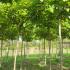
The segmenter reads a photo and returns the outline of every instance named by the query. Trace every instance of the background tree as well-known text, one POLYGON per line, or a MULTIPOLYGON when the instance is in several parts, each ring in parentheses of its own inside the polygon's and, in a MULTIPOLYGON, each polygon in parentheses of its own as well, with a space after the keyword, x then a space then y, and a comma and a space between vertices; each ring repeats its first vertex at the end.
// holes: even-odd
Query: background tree
POLYGON ((63 66, 62 68, 63 64, 63 59, 62 56, 63 58, 63 53, 62 40, 62 32, 61 34, 62 30, 61 29, 62 25, 62 21, 64 21, 67 17, 68 19, 69 11, 69 3, 68 5, 69 0, 66 1, 63 0, 59 1, 53 1, 55 8, 56 11, 54 12, 57 13, 57 18, 56 18, 58 22, 59 22, 59 35, 60 47, 60 69, 63 70, 63 66), (59 20, 60 21, 58 21, 58 20, 59 20))
MULTIPOLYGON (((49 61, 50 64, 49 65, 50 67, 49 68, 50 68, 50 70, 51 70, 51 58, 50 57, 51 57, 50 49, 51 50, 51 41, 52 39, 57 38, 57 33, 56 30, 57 30, 57 27, 56 27, 57 25, 56 22, 55 22, 56 21, 56 15, 55 15, 54 10, 55 9, 53 5, 51 5, 51 2, 49 1, 46 3, 46 1, 41 2, 41 1, 37 0, 36 2, 34 2, 34 4, 32 5, 30 16, 31 17, 30 19, 31 19, 32 22, 33 24, 36 25, 36 33, 38 37, 44 39, 44 53, 45 55, 44 56, 45 56, 45 59, 46 59, 46 54, 45 54, 46 52, 45 52, 46 47, 45 47, 45 41, 47 39, 48 40, 48 44, 49 44, 48 46, 49 46, 49 58, 50 58, 50 61, 49 61), (49 5, 48 4, 49 4, 49 5), (54 21, 55 20, 55 21, 54 21)), ((45 64, 46 64, 46 60, 45 60, 45 64)))

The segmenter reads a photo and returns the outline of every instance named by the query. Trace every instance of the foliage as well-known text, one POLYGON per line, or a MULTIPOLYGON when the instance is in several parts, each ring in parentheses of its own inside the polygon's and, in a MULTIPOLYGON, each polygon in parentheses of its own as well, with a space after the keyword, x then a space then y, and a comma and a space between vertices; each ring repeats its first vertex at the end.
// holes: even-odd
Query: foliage
POLYGON ((58 28, 59 20, 60 20, 61 25, 62 23, 62 37, 65 38, 70 38, 70 31, 69 33, 70 27, 68 26, 70 26, 69 22, 70 22, 69 18, 70 12, 70 4, 69 0, 60 0, 62 1, 56 0, 58 1, 54 0, 42 0, 44 1, 36 0, 22 0, 18 1, 18 0, 11 1, 12 3, 13 4, 8 3, 9 1, 10 0, 6 1, 6 2, 3 0, 1 1, 4 1, 5 3, 0 2, 0 38, 3 37, 1 38, 11 39, 15 39, 19 37, 17 36, 23 36, 21 37, 25 40, 30 40, 31 38, 31 40, 35 38, 41 39, 44 38, 49 40, 50 38, 50 40, 54 39, 58 37, 58 28))

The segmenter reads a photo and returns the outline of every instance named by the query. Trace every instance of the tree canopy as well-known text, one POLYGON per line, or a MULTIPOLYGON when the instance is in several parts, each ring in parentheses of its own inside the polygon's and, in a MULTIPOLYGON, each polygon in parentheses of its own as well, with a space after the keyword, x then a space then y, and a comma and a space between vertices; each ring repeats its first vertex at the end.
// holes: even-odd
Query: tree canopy
POLYGON ((62 1, 56 0, 58 1, 54 0, 19 0, 21 1, 17 0, 1 0, 0 5, 0 38, 4 36, 6 38, 10 38, 12 39, 21 35, 22 35, 24 40, 33 39, 36 37, 39 39, 45 38, 48 39, 52 39, 50 40, 57 38, 58 36, 58 31, 59 19, 62 26, 62 37, 65 38, 70 38, 70 31, 69 33, 70 27, 69 28, 70 24, 70 4, 69 0, 60 0, 62 1))

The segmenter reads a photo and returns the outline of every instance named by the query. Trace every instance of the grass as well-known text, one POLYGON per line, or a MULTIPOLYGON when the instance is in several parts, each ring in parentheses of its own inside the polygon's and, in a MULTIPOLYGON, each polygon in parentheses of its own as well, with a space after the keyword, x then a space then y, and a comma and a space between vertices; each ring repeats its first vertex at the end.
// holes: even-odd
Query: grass
MULTIPOLYGON (((48 68, 48 65, 49 65, 49 58, 46 58, 46 63, 48 64, 46 66, 41 66, 39 65, 40 62, 44 61, 44 57, 41 58, 40 56, 41 56, 41 55, 31 55, 26 57, 26 58, 23 57, 22 58, 20 56, 17 56, 16 66, 17 70, 20 70, 20 68, 22 66, 22 69, 25 70, 26 67, 26 70, 46 70, 46 69, 49 70, 48 68)), ((6 56, 2 57, 1 61, 2 61, 2 66, 0 67, 0 70, 13 70, 13 65, 14 65, 14 57, 6 57, 6 56)), ((70 55, 67 54, 64 54, 65 58, 63 59, 63 62, 65 67, 70 67, 70 55)), ((51 59, 51 63, 52 65, 56 65, 60 63, 59 58, 55 58, 55 56, 53 56, 53 58, 51 59)), ((54 70, 52 66, 52 70, 54 70)), ((46 55, 48 57, 48 55, 46 55)), ((57 68, 55 67, 55 68, 57 68)), ((42 55, 43 56, 43 55, 42 55)))

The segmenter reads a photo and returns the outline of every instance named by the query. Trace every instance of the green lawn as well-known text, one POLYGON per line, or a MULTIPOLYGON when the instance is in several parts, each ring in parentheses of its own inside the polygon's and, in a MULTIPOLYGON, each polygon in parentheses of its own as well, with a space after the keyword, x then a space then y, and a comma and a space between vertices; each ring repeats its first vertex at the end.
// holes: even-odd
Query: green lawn
MULTIPOLYGON (((17 57, 17 61, 16 61, 17 67, 16 68, 17 68, 17 70, 20 70, 21 65, 22 66, 22 70, 25 70, 26 69, 26 70, 46 70, 46 69, 49 70, 49 58, 48 58, 48 55, 46 56, 46 62, 47 64, 46 65, 43 65, 44 64, 44 57, 40 57, 41 55, 31 55, 25 58, 23 57, 22 58, 19 56, 17 57), (42 62, 42 63, 41 62, 42 62), (41 64, 40 63, 41 63, 41 64)), ((0 67, 0 70, 13 70, 13 64, 14 64, 14 57, 3 57, 1 60, 2 61, 2 66, 0 67)), ((55 56, 52 57, 52 59, 51 59, 52 70, 54 70, 55 69, 56 70, 56 66, 60 63, 59 58, 55 58, 55 56)), ((64 62, 64 65, 65 67, 70 67, 70 55, 64 54, 65 57, 63 61, 64 62)), ((43 55, 42 55, 43 56, 43 55)))

